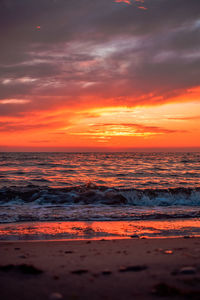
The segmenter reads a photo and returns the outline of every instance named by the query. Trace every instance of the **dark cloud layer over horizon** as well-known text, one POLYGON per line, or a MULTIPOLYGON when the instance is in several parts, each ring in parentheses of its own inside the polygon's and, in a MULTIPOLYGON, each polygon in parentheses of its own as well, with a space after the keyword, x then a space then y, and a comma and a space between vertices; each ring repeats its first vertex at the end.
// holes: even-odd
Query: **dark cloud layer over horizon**
POLYGON ((146 10, 140 9, 141 1, 131 1, 130 5, 126 3, 117 3, 111 0, 0 0, 0 116, 18 115, 33 111, 53 109, 57 107, 72 107, 76 105, 93 107, 98 104, 93 99, 97 98, 101 101, 103 106, 116 105, 157 104, 166 102, 169 98, 183 94, 189 89, 200 85, 200 0, 147 0, 142 3, 146 10), (20 104, 13 103, 13 99, 25 100, 20 104))

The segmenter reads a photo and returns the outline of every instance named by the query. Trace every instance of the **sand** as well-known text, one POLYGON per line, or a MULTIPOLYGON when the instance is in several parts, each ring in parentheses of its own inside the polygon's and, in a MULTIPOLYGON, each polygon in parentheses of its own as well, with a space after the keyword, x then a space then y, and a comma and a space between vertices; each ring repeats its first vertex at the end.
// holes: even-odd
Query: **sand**
POLYGON ((72 300, 85 299, 118 299, 122 300, 135 299, 200 299, 200 238, 156 239, 142 239, 135 238, 126 240, 59 241, 17 242, 0 242, 0 300, 6 300, 17 299, 21 300, 60 299, 72 300))

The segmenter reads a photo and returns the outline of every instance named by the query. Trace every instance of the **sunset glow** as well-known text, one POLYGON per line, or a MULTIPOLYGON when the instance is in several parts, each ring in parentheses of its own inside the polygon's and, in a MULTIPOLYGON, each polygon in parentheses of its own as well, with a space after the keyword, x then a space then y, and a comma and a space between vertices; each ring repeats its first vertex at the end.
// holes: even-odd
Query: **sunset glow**
MULTIPOLYGON (((0 235, 9 236, 9 235, 16 236, 25 236, 27 240, 30 235, 37 239, 45 236, 48 239, 57 239, 61 237, 63 239, 85 239, 96 240, 104 238, 105 239, 130 239, 130 236, 134 234, 144 238, 156 238, 173 237, 181 236, 182 232, 188 233, 191 229, 195 236, 199 236, 199 230, 200 225, 199 220, 195 219, 193 220, 174 220, 173 222, 169 220, 160 221, 156 220, 142 221, 130 221, 124 222, 123 221, 95 222, 40 222, 33 224, 27 223, 23 223, 13 226, 13 224, 5 226, 6 225, 1 225, 0 230, 0 235)), ((158 249, 155 251, 163 251, 158 249)))
POLYGON ((1 46, 0 103, 0 150, 50 150, 54 148, 68 151, 72 148, 76 151, 83 148, 92 149, 122 149, 147 148, 200 147, 200 110, 199 37, 200 21, 198 12, 199 4, 194 0, 181 2, 182 14, 180 9, 180 1, 128 0, 107 0, 79 1, 76 6, 73 1, 59 1, 41 2, 43 12, 48 8, 48 17, 41 12, 39 2, 34 0, 30 6, 23 0, 20 6, 11 0, 8 5, 6 1, 1 2, 1 46), (12 19, 12 12, 17 16, 12 19))

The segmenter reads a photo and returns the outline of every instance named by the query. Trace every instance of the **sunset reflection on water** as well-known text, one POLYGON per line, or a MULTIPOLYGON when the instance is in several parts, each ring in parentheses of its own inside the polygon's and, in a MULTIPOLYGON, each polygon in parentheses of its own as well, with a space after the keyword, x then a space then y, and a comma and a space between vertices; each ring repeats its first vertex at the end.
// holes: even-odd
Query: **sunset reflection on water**
POLYGON ((124 152, 120 153, 41 153, 27 153, 4 153, 0 155, 0 166, 1 178, 0 187, 7 186, 18 186, 31 185, 57 187, 69 187, 82 185, 86 185, 91 182, 97 186, 102 185, 117 188, 163 188, 188 187, 198 187, 200 175, 199 153, 165 153, 164 156, 162 152, 142 153, 137 152, 133 153, 124 152))
POLYGON ((0 240, 28 240, 71 239, 99 239, 106 238, 104 239, 127 238, 135 237, 142 238, 170 237, 191 236, 200 236, 200 221, 196 219, 186 220, 173 220, 151 221, 124 221, 84 222, 32 222, 13 224, 0 224, 0 240))

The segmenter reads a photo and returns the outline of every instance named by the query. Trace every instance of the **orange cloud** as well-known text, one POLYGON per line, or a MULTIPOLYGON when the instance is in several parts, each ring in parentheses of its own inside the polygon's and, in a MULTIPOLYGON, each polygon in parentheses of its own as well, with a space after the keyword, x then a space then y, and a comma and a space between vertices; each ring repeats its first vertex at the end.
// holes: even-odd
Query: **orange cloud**
POLYGON ((196 116, 186 116, 180 117, 168 118, 171 120, 183 121, 187 121, 190 120, 188 121, 192 120, 190 121, 195 120, 200 120, 200 115, 196 116))
POLYGON ((147 10, 147 8, 143 6, 138 6, 139 9, 143 10, 147 10))
POLYGON ((123 2, 124 3, 131 4, 131 1, 129 0, 114 0, 114 2, 119 3, 123 2))
POLYGON ((91 125, 92 129, 90 130, 86 133, 84 133, 90 135, 115 136, 147 136, 159 134, 174 133, 181 130, 179 130, 167 129, 154 126, 149 126, 140 124, 122 123, 107 123, 103 124, 99 124, 91 125))
POLYGON ((200 90, 199 81, 200 75, 199 60, 199 1, 182 0, 180 9, 180 0, 165 0, 162 6, 159 1, 146 0, 93 0, 94 5, 89 5, 88 0, 83 6, 81 1, 53 1, 51 6, 45 0, 42 12, 36 1, 31 0, 31 6, 25 1, 12 7, 13 14, 9 14, 5 4, 0 11, 0 17, 5 23, 2 28, 0 54, 0 119, 1 143, 8 146, 23 144, 30 147, 36 144, 48 147, 55 145, 59 147, 98 147, 102 142, 109 147, 119 147, 123 144, 128 147, 141 146, 182 146, 187 145, 199 146, 200 124, 198 113, 200 109, 200 90), (146 10, 146 2, 151 13, 143 13, 137 10, 146 10), (48 10, 48 18, 42 13, 48 10), (30 18, 26 19, 28 10, 30 18), (85 22, 80 18, 83 14, 85 22), (32 22, 37 19, 37 24, 32 22))

